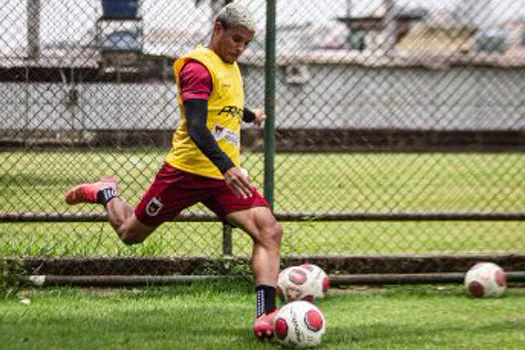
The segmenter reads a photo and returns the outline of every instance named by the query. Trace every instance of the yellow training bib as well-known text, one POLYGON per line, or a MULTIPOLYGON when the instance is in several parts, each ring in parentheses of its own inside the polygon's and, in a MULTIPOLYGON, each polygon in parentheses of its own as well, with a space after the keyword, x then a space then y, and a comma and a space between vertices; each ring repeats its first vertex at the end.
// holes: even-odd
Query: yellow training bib
POLYGON ((179 92, 178 99, 181 120, 180 124, 173 137, 172 148, 166 157, 166 162, 174 167, 187 172, 207 177, 222 179, 224 177, 219 170, 196 146, 189 136, 182 98, 180 92, 180 72, 187 61, 191 59, 196 60, 203 64, 210 72, 213 84, 213 89, 208 101, 208 109, 207 126, 217 142, 222 151, 228 155, 236 166, 240 168, 240 134, 244 103, 243 83, 239 68, 237 63, 231 64, 226 63, 213 51, 200 45, 188 54, 178 59, 174 64, 174 71, 179 92))

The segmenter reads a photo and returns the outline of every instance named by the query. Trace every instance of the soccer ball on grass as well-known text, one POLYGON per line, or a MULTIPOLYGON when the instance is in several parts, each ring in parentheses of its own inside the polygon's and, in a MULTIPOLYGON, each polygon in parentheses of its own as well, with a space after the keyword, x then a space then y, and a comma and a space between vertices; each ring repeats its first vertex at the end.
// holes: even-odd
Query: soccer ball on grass
POLYGON ((277 292, 281 300, 285 303, 298 300, 304 300, 309 302, 313 302, 314 298, 323 298, 328 288, 328 279, 326 273, 318 266, 310 264, 306 264, 302 265, 289 267, 280 272, 278 279, 277 292))
POLYGON ((300 266, 309 271, 311 276, 311 282, 310 289, 311 287, 311 292, 314 298, 324 298, 325 295, 329 287, 329 280, 327 274, 319 266, 312 264, 304 264, 300 266))
POLYGON ((303 267, 299 266, 293 266, 287 268, 280 272, 278 278, 277 293, 280 299, 285 303, 298 300, 306 300, 311 302, 314 300, 310 290, 311 279, 309 271, 303 267))
POLYGON ((316 306, 306 301, 294 301, 285 305, 280 309, 275 317, 274 326, 274 332, 276 340, 283 345, 287 346, 304 347, 312 347, 320 344, 322 338, 326 331, 326 322, 323 314, 316 306))
POLYGON ((490 262, 480 262, 471 267, 466 274, 464 281, 466 287, 469 294, 475 297, 484 297, 493 296, 497 297, 503 294, 506 288, 506 278, 504 270, 499 266, 490 262))

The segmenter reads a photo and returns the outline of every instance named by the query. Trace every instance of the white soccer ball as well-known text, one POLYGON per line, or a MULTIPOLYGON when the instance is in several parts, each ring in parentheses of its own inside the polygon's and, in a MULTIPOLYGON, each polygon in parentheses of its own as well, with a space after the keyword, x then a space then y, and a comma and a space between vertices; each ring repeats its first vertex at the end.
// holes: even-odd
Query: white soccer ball
POLYGON ((304 264, 300 266, 309 271, 311 278, 311 282, 309 286, 311 295, 315 298, 324 298, 325 295, 329 287, 329 280, 327 274, 319 266, 312 264, 304 264))
POLYGON ((312 287, 312 277, 309 270, 301 266, 293 266, 287 268, 280 272, 278 278, 277 293, 280 299, 285 303, 292 302, 290 301, 304 300, 312 302, 314 298, 312 287))
POLYGON ((499 266, 490 262, 480 262, 471 267, 466 274, 464 282, 468 292, 475 297, 499 296, 506 290, 506 278, 504 270, 499 266))
POLYGON ((326 323, 323 313, 314 305, 305 301, 295 301, 283 306, 278 312, 275 318, 274 327, 274 331, 275 337, 279 343, 287 346, 304 347, 312 347, 320 344, 322 338, 326 331, 326 323))

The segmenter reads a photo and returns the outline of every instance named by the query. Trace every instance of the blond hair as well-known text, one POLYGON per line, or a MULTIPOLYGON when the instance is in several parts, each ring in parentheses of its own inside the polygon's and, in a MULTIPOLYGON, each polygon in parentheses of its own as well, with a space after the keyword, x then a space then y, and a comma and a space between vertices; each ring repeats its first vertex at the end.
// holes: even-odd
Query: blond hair
POLYGON ((223 26, 227 28, 236 26, 240 26, 245 28, 254 33, 255 33, 256 29, 256 25, 254 21, 251 13, 249 9, 242 5, 235 3, 230 3, 221 9, 217 15, 215 21, 220 22, 223 26))

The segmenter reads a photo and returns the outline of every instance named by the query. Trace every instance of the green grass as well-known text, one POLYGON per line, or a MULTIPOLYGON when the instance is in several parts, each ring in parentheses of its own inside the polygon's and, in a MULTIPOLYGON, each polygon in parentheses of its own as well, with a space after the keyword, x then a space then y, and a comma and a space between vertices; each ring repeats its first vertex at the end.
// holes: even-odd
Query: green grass
MULTIPOLYGON (((522 212, 525 207, 525 154, 401 154, 380 153, 376 154, 281 154, 276 157, 275 211, 348 212, 522 212)), ((395 254, 418 253, 521 253, 525 241, 525 222, 314 222, 284 223, 283 252, 287 254, 395 254)), ((163 160, 165 150, 125 151, 116 152, 69 151, 57 152, 0 152, 0 207, 2 211, 99 212, 101 208, 93 205, 67 206, 63 201, 63 193, 73 184, 102 176, 117 175, 121 180, 121 193, 133 206, 137 203, 163 160)), ((0 228, 0 256, 32 255, 37 256, 53 255, 166 256, 208 255, 217 256, 221 254, 221 225, 217 223, 170 223, 163 226, 140 247, 124 247, 117 239, 109 225, 100 223, 1 223, 0 228)), ((263 154, 246 153, 244 162, 257 186, 263 190, 263 154)), ((234 251, 235 255, 250 255, 251 241, 242 233, 235 231, 234 251)), ((200 212, 205 210, 201 205, 190 210, 200 212)))
MULTIPOLYGON (((406 223, 371 222, 321 223, 283 223, 284 235, 282 245, 282 254, 310 254, 358 255, 460 253, 523 253, 525 222, 477 222, 473 223, 455 222, 418 222, 406 223)), ((108 223, 58 223, 34 224, 0 224, 0 256, 163 256, 203 256, 220 257, 222 250, 222 229, 219 223, 173 223, 165 224, 142 244, 133 246, 127 246, 121 243, 108 223)), ((238 256, 248 256, 251 252, 251 241, 245 233, 239 230, 233 230, 233 253, 238 256)))
MULTIPOLYGON (((275 349, 280 347, 274 342, 258 343, 251 332, 255 302, 251 284, 247 282, 234 284, 220 283, 122 290, 106 290, 62 288, 21 291, 21 295, 32 300, 29 306, 12 297, 0 301, 0 349, 275 349)), ((461 286, 400 286, 381 289, 351 288, 344 290, 330 290, 329 295, 318 303, 327 320, 327 332, 319 349, 454 349, 475 348, 522 349, 525 339, 525 293, 523 289, 511 289, 500 299, 474 299, 467 296, 461 286)))
MULTIPOLYGON (((276 156, 276 211, 341 211, 396 212, 455 211, 510 212, 522 210, 525 205, 525 178, 521 175, 525 165, 525 154, 407 154, 382 153, 378 154, 284 154, 276 156)), ((24 152, 0 153, 0 179, 3 185, 0 189, 0 206, 3 211, 67 211, 71 210, 62 200, 63 192, 73 184, 102 176, 117 175, 121 180, 121 192, 133 204, 137 203, 163 161, 165 150, 146 151, 96 152, 81 151, 75 152, 24 152)), ((248 168, 255 183, 262 189, 263 177, 263 154, 249 153, 244 155, 244 166, 248 168)), ((81 206, 74 210, 92 211, 94 206, 81 206)))

